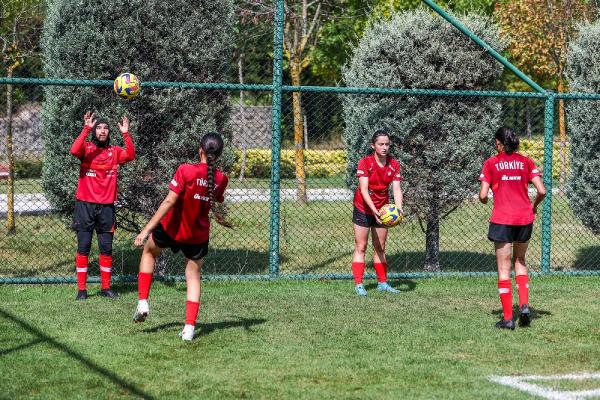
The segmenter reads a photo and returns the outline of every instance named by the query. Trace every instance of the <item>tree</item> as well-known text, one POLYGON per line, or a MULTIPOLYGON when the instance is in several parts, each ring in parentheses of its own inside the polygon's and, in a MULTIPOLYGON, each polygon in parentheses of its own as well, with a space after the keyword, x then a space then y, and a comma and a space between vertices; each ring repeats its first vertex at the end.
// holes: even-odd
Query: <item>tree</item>
MULTIPOLYGON (((598 105, 596 101, 573 100, 569 102, 567 109, 567 117, 570 128, 571 143, 570 147, 571 163, 571 169, 567 187, 567 196, 574 213, 584 224, 596 234, 600 234, 600 176, 597 172, 600 168, 600 121, 598 117, 598 105)), ((580 36, 572 42, 567 57, 567 74, 572 91, 588 93, 600 93, 600 36, 600 21, 581 27, 580 36)))
MULTIPOLYGON (((343 98, 346 127, 343 135, 348 147, 347 185, 356 188, 355 170, 359 159, 368 153, 371 134, 382 127, 390 132, 397 147, 393 154, 399 159, 403 169, 406 208, 417 217, 425 234, 426 245, 425 270, 439 272, 439 222, 477 191, 477 175, 483 162, 493 150, 491 143, 494 130, 498 127, 501 111, 500 105, 495 99, 477 97, 383 96, 348 95, 343 98)), ((391 20, 376 23, 365 33, 343 73, 347 86, 477 90, 489 88, 502 74, 502 66, 469 39, 442 19, 424 10, 417 10, 394 15, 391 20)), ((497 28, 487 18, 475 15, 466 15, 462 20, 467 27, 497 50, 504 50, 497 28)))
MULTIPOLYGON (((495 13, 501 27, 502 33, 510 39, 508 49, 517 67, 545 84, 552 84, 559 93, 567 92, 566 79, 565 75, 569 43, 576 37, 578 23, 595 19, 597 12, 597 6, 588 0, 502 0, 497 3, 495 13)), ((567 170, 567 131, 565 117, 564 100, 559 100, 559 137, 561 149, 559 183, 560 191, 564 190, 565 181, 567 170)))
MULTIPOLYGON (((284 33, 284 55, 288 66, 291 83, 295 86, 302 86, 302 73, 308 68, 312 61, 310 54, 310 49, 317 45, 320 37, 319 30, 322 23, 328 16, 327 10, 335 5, 335 1, 321 0, 285 0, 284 7, 285 12, 284 33)), ((292 99, 294 140, 295 150, 295 172, 297 183, 297 198, 300 204, 307 204, 306 185, 306 177, 304 163, 304 121, 302 107, 301 92, 292 92, 292 99)), ((269 0, 245 0, 247 5, 245 11, 246 15, 253 15, 257 18, 273 18, 274 10, 273 2, 269 0)))
MULTIPOLYGON (((42 22, 42 8, 40 0, 0 0, 0 41, 2 61, 2 71, 7 78, 12 78, 15 71, 24 64, 26 60, 37 54, 42 22)), ((6 225, 8 234, 14 234, 16 230, 14 207, 14 192, 15 170, 13 147, 13 85, 9 83, 6 87, 6 114, 4 123, 6 128, 6 149, 8 166, 7 193, 7 218, 6 225)))
MULTIPOLYGON (((112 79, 125 70, 136 73, 144 81, 222 82, 228 76, 227 61, 231 59, 233 23, 233 8, 231 2, 220 0, 176 0, 168 2, 157 0, 136 0, 126 3, 115 0, 104 0, 82 3, 77 0, 53 0, 50 4, 42 41, 45 63, 44 68, 48 78, 90 79, 112 79)), ((82 115, 87 110, 93 110, 110 120, 112 143, 122 143, 115 123, 124 114, 129 115, 137 154, 136 160, 123 169, 119 182, 120 225, 127 229, 139 230, 133 213, 153 213, 166 193, 166 182, 180 162, 198 160, 199 137, 205 132, 216 131, 229 138, 229 101, 225 92, 174 88, 142 88, 140 95, 132 101, 120 100, 110 88, 47 86, 42 116, 42 136, 44 143, 43 187, 49 200, 56 209, 66 212, 72 210, 79 163, 68 153, 71 143, 82 127, 82 115)), ((221 158, 226 163, 232 161, 230 154, 221 158)))

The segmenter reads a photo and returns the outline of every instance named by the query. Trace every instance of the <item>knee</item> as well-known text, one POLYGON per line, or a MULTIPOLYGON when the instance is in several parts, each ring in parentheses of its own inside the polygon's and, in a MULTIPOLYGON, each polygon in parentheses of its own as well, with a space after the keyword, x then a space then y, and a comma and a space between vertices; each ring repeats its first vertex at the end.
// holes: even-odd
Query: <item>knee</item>
POLYGON ((361 254, 365 255, 367 248, 367 243, 365 242, 356 242, 355 245, 355 252, 361 254))

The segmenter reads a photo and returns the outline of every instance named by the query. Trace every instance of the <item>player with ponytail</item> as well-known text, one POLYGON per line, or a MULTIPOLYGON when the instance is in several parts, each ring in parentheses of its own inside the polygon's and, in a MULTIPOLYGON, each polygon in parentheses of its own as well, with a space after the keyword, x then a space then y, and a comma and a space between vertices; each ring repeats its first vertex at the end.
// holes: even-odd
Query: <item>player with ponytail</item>
POLYGON ((185 271, 187 288, 186 319, 181 336, 183 340, 192 340, 195 333, 195 327, 200 304, 201 288, 201 267, 208 251, 210 224, 209 214, 211 210, 217 222, 228 227, 232 227, 215 208, 215 201, 224 202, 223 195, 229 180, 215 165, 223 150, 223 139, 217 133, 208 133, 202 137, 199 150, 200 162, 195 164, 183 164, 179 166, 169 185, 169 192, 154 215, 136 238, 135 245, 140 248, 146 239, 140 262, 140 271, 138 277, 138 286, 139 302, 133 318, 134 322, 143 322, 149 314, 148 297, 155 267, 156 259, 166 247, 175 252, 181 250, 185 257, 185 271))
POLYGON ((544 199, 546 191, 539 172, 533 160, 518 153, 519 140, 513 129, 502 127, 495 133, 495 144, 498 154, 485 161, 480 177, 481 185, 479 197, 483 204, 487 204, 490 187, 493 193, 493 209, 489 225, 488 239, 494 242, 498 271, 498 288, 504 317, 495 325, 499 329, 514 329, 512 302, 511 263, 514 258, 515 279, 519 297, 519 324, 527 327, 530 323, 530 315, 528 293, 529 287, 528 272, 525 263, 525 257, 532 231, 537 207, 544 199), (530 181, 538 192, 532 204, 528 194, 530 181))

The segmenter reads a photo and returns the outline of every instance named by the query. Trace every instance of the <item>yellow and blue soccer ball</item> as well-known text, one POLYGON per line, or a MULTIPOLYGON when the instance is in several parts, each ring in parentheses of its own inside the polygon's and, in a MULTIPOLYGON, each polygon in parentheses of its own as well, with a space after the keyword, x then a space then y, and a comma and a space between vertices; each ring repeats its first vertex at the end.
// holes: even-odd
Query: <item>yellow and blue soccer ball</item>
POLYGON ((121 73, 114 81, 114 90, 119 96, 128 100, 132 99, 137 96, 140 90, 140 86, 141 82, 137 76, 131 73, 121 73))
POLYGON ((393 204, 387 204, 382 206, 379 212, 379 217, 383 225, 390 227, 397 225, 402 222, 402 215, 397 207, 393 204))

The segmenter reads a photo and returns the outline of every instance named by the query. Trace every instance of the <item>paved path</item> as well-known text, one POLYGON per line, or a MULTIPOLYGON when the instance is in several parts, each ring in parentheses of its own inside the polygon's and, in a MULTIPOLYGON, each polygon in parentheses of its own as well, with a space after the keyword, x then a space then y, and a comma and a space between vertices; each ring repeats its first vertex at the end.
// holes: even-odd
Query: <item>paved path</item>
MULTIPOLYGON (((50 204, 42 193, 36 193, 32 194, 19 194, 15 195, 15 212, 20 215, 40 215, 49 213, 52 209, 50 204)), ((226 193, 227 201, 232 203, 251 202, 270 202, 270 189, 228 189, 226 193)), ((352 191, 342 188, 329 188, 325 189, 308 189, 307 193, 309 201, 352 201, 354 194, 352 191)), ((296 201, 296 189, 281 189, 280 194, 282 201, 296 201)), ((0 216, 5 218, 7 211, 7 195, 0 193, 0 216)), ((535 196, 535 189, 529 189, 530 196, 535 196)), ((553 187, 553 193, 558 193, 558 189, 553 187)))

